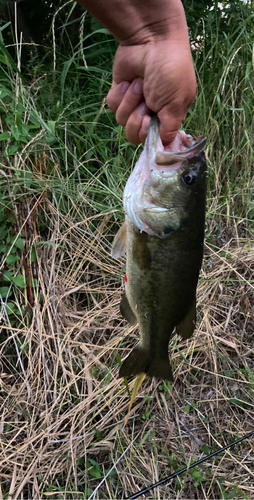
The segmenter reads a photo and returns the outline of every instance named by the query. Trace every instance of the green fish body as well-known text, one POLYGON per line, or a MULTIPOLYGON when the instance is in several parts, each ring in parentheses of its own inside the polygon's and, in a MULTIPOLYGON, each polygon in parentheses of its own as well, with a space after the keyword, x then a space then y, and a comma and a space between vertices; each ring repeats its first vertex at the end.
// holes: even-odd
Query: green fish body
POLYGON ((174 329, 185 339, 191 336, 195 328, 196 310, 196 289, 202 260, 205 218, 206 190, 206 162, 204 152, 205 138, 195 142, 193 138, 180 131, 169 151, 164 151, 159 135, 159 124, 157 118, 153 116, 144 149, 127 183, 124 193, 125 223, 116 235, 112 248, 112 256, 118 258, 126 253, 126 266, 125 291, 120 306, 121 314, 132 324, 139 324, 141 338, 139 344, 123 362, 119 375, 125 377, 142 373, 172 381, 173 377, 168 355, 168 343, 174 329))

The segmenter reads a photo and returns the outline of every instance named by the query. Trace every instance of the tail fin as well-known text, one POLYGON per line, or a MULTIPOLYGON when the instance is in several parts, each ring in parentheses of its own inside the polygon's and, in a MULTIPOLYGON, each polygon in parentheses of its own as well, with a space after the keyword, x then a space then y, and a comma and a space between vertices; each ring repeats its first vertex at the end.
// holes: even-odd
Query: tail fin
POLYGON ((124 361, 120 369, 119 374, 120 377, 126 377, 138 375, 142 373, 145 373, 152 377, 158 377, 166 380, 173 381, 173 377, 172 370, 170 365, 168 356, 164 358, 154 358, 150 351, 139 346, 137 346, 124 361))
POLYGON ((148 371, 147 372, 148 375, 152 377, 158 377, 173 382, 173 376, 171 367, 168 356, 166 357, 168 358, 154 358, 151 363, 148 371))

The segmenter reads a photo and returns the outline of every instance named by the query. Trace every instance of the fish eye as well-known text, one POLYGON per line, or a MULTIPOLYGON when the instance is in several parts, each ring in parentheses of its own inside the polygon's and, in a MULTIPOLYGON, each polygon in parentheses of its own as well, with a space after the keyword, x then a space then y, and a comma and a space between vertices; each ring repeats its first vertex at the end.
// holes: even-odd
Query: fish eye
POLYGON ((188 186, 192 186, 196 183, 197 179, 197 173, 193 171, 183 174, 182 179, 185 185, 188 186))

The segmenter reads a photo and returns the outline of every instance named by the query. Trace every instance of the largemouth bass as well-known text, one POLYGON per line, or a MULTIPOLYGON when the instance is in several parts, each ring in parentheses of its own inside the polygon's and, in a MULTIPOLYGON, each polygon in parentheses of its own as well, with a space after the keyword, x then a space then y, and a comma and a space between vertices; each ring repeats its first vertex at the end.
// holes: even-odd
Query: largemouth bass
POLYGON ((196 141, 190 136, 179 130, 176 138, 169 151, 164 150, 159 134, 159 123, 156 116, 152 118, 144 149, 125 187, 123 199, 125 214, 125 222, 115 237, 112 248, 112 257, 118 258, 126 254, 125 292, 121 301, 120 310, 124 318, 132 324, 139 324, 141 338, 140 343, 123 362, 119 375, 125 377, 142 373, 172 381, 173 377, 168 355, 168 342, 174 330, 185 339, 191 336, 195 328, 196 312, 196 288, 203 255, 206 194, 206 161, 204 152, 205 138, 196 141))

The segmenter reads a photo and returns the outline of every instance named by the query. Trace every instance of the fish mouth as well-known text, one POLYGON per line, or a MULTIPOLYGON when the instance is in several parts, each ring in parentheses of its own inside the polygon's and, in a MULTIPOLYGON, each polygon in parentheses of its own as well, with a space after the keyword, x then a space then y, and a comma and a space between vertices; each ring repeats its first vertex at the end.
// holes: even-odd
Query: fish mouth
POLYGON ((176 138, 170 146, 165 149, 162 144, 159 133, 159 120, 157 116, 152 116, 146 143, 147 153, 157 166, 175 166, 174 170, 178 170, 183 162, 197 155, 199 152, 204 151, 206 143, 206 137, 202 136, 196 141, 192 136, 188 135, 183 131, 178 131, 176 138))
POLYGON ((144 209, 145 212, 150 213, 162 213, 166 212, 168 213, 172 213, 176 212, 179 207, 175 206, 169 207, 157 206, 153 205, 155 206, 148 207, 144 209))
POLYGON ((201 137, 195 144, 188 148, 182 151, 172 152, 174 151, 159 151, 156 153, 155 160, 156 164, 160 166, 164 166, 172 165, 179 162, 182 162, 190 158, 192 158, 205 149, 206 137, 201 137))

